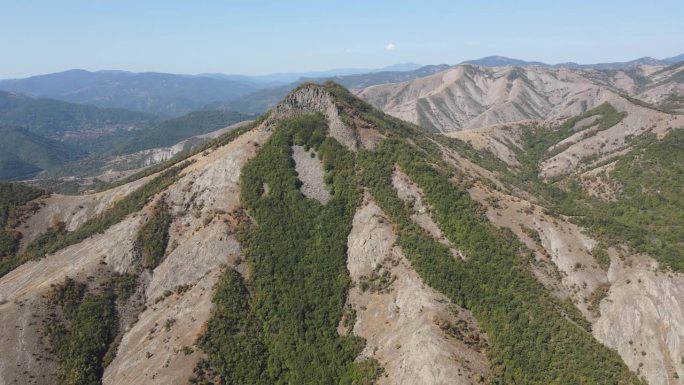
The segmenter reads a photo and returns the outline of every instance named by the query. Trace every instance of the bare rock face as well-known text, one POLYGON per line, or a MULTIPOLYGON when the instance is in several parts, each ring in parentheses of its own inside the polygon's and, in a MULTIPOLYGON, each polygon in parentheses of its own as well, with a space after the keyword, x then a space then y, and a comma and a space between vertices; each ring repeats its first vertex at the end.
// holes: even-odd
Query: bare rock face
POLYGON ((379 379, 378 384, 477 384, 488 375, 488 364, 482 350, 486 343, 486 337, 478 328, 476 321, 468 311, 458 307, 441 294, 424 284, 398 247, 394 246, 395 238, 390 223, 376 204, 368 199, 356 212, 348 241, 348 268, 354 284, 348 295, 348 305, 357 316, 350 331, 368 340, 362 356, 377 359, 384 368, 386 373, 379 379), (457 334, 450 334, 449 330, 458 330, 457 334))
POLYGON ((684 65, 679 64, 664 68, 654 67, 649 68, 646 74, 652 82, 643 89, 639 89, 636 98, 665 108, 675 112, 684 112, 684 103, 681 98, 684 93, 684 82, 679 80, 684 72, 684 65))
POLYGON ((166 384, 183 384, 187 382, 197 361, 201 356, 201 352, 195 352, 193 345, 201 333, 212 307, 213 285, 221 274, 219 269, 209 273, 187 291, 181 294, 173 293, 139 315, 139 319, 131 329, 127 331, 123 338, 116 358, 107 368, 103 377, 103 384, 128 384, 133 383, 166 384))
POLYGON ((597 263, 591 252, 597 242, 585 235, 581 228, 561 217, 553 217, 544 213, 542 208, 526 200, 486 188, 478 183, 468 191, 472 197, 487 207, 487 217, 495 226, 508 228, 516 234, 536 256, 537 265, 532 267, 539 280, 560 298, 570 298, 589 321, 595 317, 590 309, 591 304, 588 300, 598 288, 609 283, 606 274, 597 263))
POLYGON ((649 257, 637 255, 630 256, 624 260, 618 257, 616 251, 612 250, 612 263, 607 275, 611 285, 607 297, 600 304, 600 317, 594 324, 593 333, 596 338, 608 346, 616 349, 630 369, 643 375, 650 385, 684 385, 684 275, 659 271, 657 263, 649 257))
POLYGON ((514 168, 521 166, 514 151, 515 149, 520 148, 519 139, 519 129, 514 125, 496 125, 483 128, 475 128, 467 130, 449 132, 444 135, 456 138, 471 145, 476 149, 490 152, 508 165, 514 168))
POLYGON ((303 194, 309 198, 317 200, 322 204, 326 204, 331 198, 330 194, 326 188, 324 177, 325 172, 322 163, 318 158, 316 153, 312 148, 308 151, 301 146, 296 145, 292 147, 293 152, 292 156, 295 162, 295 169, 299 179, 302 183, 301 190, 303 194))

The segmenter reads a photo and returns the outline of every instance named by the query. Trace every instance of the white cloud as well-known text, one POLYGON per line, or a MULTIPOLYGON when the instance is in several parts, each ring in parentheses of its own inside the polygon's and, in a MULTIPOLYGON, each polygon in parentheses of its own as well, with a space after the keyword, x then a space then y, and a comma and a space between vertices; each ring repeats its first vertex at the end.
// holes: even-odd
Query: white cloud
POLYGON ((391 51, 396 49, 396 45, 394 43, 390 43, 386 45, 385 48, 386 51, 391 51))

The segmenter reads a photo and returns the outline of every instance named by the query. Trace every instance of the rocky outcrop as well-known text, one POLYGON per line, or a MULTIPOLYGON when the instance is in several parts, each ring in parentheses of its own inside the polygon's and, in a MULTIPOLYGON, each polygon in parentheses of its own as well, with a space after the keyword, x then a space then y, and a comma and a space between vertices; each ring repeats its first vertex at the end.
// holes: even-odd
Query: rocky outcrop
POLYGON ((306 84, 301 86, 286 97, 272 111, 268 121, 272 121, 295 114, 308 113, 321 113, 325 115, 328 122, 329 135, 348 148, 353 151, 357 150, 359 145, 357 135, 354 130, 342 121, 339 114, 337 105, 334 102, 328 90, 323 86, 312 84, 306 84))

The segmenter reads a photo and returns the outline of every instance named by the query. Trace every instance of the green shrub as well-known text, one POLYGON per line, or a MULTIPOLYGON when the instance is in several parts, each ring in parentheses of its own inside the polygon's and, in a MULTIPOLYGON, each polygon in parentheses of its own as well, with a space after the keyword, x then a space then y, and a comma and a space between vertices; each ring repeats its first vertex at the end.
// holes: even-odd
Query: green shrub
POLYGON ((104 371, 103 359, 118 331, 118 317, 116 309, 116 297, 110 287, 105 287, 100 295, 88 293, 84 284, 67 279, 63 284, 55 288, 52 294, 51 305, 55 310, 60 310, 63 315, 63 321, 56 318, 47 321, 46 332, 50 344, 60 366, 57 378, 57 385, 76 385, 101 384, 101 378, 104 371))
POLYGON ((160 198, 159 202, 155 206, 151 215, 147 222, 141 226, 133 246, 140 252, 142 258, 143 268, 153 269, 157 267, 164 257, 169 238, 168 231, 173 219, 164 198, 160 198))
POLYGON ((213 301, 215 306, 207 326, 207 331, 199 339, 197 345, 207 354, 207 358, 198 363, 192 383, 201 384, 212 384, 215 377, 220 376, 222 383, 231 384, 269 384, 266 372, 266 349, 261 342, 261 333, 258 322, 249 305, 249 292, 239 273, 229 268, 222 276, 215 290, 213 301))
POLYGON ((45 195, 45 191, 22 184, 16 183, 0 183, 0 262, 16 253, 21 239, 21 233, 15 229, 18 224, 19 219, 24 213, 32 209, 27 204, 31 201, 45 195))

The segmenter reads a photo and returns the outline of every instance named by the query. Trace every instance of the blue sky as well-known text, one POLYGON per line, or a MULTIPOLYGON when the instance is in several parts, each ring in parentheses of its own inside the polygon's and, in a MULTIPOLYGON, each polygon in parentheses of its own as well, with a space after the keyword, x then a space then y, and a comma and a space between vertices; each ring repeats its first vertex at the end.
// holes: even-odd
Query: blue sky
POLYGON ((355 1, 290 1, 70 0, 1 0, 0 5, 0 78, 19 77, 74 68, 189 73, 213 72, 255 74, 308 71, 352 67, 375 68, 403 62, 426 64, 454 63, 489 55, 499 55, 553 63, 571 61, 583 63, 627 60, 642 56, 666 57, 684 53, 684 1, 532 1, 476 1, 355 1))

